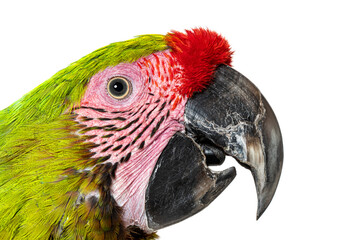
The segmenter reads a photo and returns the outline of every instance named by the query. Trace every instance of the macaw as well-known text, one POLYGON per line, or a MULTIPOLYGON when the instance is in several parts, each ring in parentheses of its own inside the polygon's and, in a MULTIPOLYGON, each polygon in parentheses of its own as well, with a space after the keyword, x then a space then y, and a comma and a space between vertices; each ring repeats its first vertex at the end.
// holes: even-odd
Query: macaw
POLYGON ((0 239, 155 239, 157 230, 181 221, 197 213, 206 207, 229 185, 236 175, 235 167, 218 172, 211 170, 209 165, 221 165, 227 155, 233 157, 243 166, 251 170, 255 182, 258 199, 257 218, 261 216, 273 197, 279 180, 283 162, 283 145, 279 125, 269 104, 254 84, 230 66, 232 54, 229 44, 221 35, 207 29, 197 28, 183 32, 173 31, 165 35, 143 35, 127 41, 113 43, 89 54, 61 70, 0 113, 0 239))

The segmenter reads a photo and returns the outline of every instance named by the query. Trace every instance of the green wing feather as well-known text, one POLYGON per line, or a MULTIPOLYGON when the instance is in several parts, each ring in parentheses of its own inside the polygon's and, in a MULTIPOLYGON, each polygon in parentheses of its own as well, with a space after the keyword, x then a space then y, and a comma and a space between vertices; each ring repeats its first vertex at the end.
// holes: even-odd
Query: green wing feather
POLYGON ((111 196, 104 193, 103 165, 97 165, 99 159, 93 159, 90 150, 93 146, 75 133, 82 127, 74 121, 73 108, 78 106, 90 78, 99 71, 122 62, 132 62, 143 56, 167 49, 163 35, 144 35, 128 41, 111 44, 95 51, 70 65, 5 109, 0 112, 0 214, 0 239, 112 239, 129 237, 124 235, 117 220, 119 210, 111 196), (101 197, 97 201, 93 200, 81 202, 80 198, 93 191, 99 192, 101 197), (84 171, 93 167, 92 171, 84 171))

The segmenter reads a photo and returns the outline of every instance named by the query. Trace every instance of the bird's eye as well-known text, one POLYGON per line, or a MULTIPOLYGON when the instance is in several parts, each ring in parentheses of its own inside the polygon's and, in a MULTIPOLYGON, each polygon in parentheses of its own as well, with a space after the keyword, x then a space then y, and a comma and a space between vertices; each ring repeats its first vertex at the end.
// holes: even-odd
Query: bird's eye
POLYGON ((121 100, 125 98, 130 94, 132 89, 131 82, 126 79, 122 77, 115 77, 111 79, 110 79, 108 83, 107 88, 108 91, 111 96, 116 99, 121 100))

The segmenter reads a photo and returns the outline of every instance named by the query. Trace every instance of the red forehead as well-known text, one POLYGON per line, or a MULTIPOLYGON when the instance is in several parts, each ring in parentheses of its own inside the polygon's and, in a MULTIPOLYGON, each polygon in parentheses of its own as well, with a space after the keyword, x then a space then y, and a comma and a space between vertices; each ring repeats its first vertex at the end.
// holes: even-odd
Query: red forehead
POLYGON ((215 32, 206 29, 198 28, 190 31, 189 30, 184 33, 173 31, 166 36, 167 45, 171 47, 172 51, 171 52, 172 56, 180 63, 183 68, 183 81, 178 90, 181 95, 190 97, 194 92, 198 92, 202 90, 211 82, 213 73, 218 65, 223 64, 230 65, 232 52, 228 43, 223 37, 215 32))

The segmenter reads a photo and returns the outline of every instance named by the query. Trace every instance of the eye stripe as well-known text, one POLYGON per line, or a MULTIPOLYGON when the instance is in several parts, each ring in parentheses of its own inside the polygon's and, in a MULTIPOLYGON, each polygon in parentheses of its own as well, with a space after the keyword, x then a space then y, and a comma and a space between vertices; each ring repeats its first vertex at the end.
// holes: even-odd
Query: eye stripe
POLYGON ((115 141, 117 142, 122 140, 126 138, 126 136, 123 136, 119 138, 115 141))
POLYGON ((131 153, 128 153, 125 159, 125 163, 126 162, 130 159, 131 155, 131 153))
POLYGON ((98 164, 99 163, 104 162, 105 161, 109 159, 110 159, 111 155, 106 155, 108 156, 100 157, 96 160, 98 164))
POLYGON ((126 156, 121 158, 120 162, 122 163, 126 162, 130 159, 131 155, 131 153, 128 153, 126 156))
MULTIPOLYGON (((91 107, 87 106, 79 106, 81 107, 77 107, 73 108, 73 110, 82 109, 88 109, 104 113, 118 114, 123 113, 127 113, 133 110, 131 109, 130 109, 123 111, 116 111, 110 112, 104 109, 91 107)), ((80 118, 89 118, 87 119, 91 120, 94 118, 85 117, 87 116, 83 116, 80 118)))
POLYGON ((142 149, 144 146, 145 142, 143 141, 142 141, 139 147, 139 149, 142 149))
POLYGON ((126 113, 131 111, 133 109, 128 109, 130 110, 122 111, 118 111, 110 112, 114 114, 121 113, 126 113))
POLYGON ((158 105, 157 105, 146 115, 146 119, 148 119, 151 113, 156 109, 158 105))
POLYGON ((146 126, 144 128, 138 135, 135 139, 136 140, 142 136, 145 131, 149 128, 154 121, 156 119, 152 119, 150 123, 146 126))
POLYGON ((159 111, 163 110, 166 104, 166 102, 164 102, 161 106, 159 110, 159 111))
POLYGON ((142 123, 141 123, 132 130, 127 134, 130 135, 136 131, 137 129, 141 127, 142 123))
POLYGON ((98 118, 98 120, 103 121, 107 121, 116 120, 125 121, 126 119, 127 118, 120 117, 117 117, 113 118, 98 118))
POLYGON ((129 146, 130 148, 130 144, 127 145, 123 148, 121 152, 124 152, 129 146))
POLYGON ((105 131, 114 131, 118 129, 115 127, 111 127, 113 128, 107 128, 103 130, 105 131))
POLYGON ((128 128, 139 120, 139 118, 137 118, 135 119, 129 123, 125 126, 116 130, 116 131, 120 131, 124 130, 128 128))
POLYGON ((96 135, 87 135, 86 138, 86 140, 90 140, 98 136, 96 135))
POLYGON ((98 108, 91 107, 85 106, 81 106, 80 108, 93 110, 96 111, 101 112, 105 112, 103 113, 108 112, 106 110, 98 108))
MULTIPOLYGON (((123 111, 107 111, 103 109, 86 107, 85 108, 100 112, 114 113, 115 115, 99 114, 102 116, 94 118, 86 116, 82 117, 77 116, 80 122, 82 123, 94 120, 103 122, 109 123, 103 126, 92 126, 92 123, 100 124, 99 123, 93 122, 84 128, 84 133, 93 130, 99 130, 101 139, 108 139, 115 136, 113 140, 116 142, 122 142, 118 145, 114 144, 108 146, 101 144, 102 149, 99 152, 108 154, 113 152, 120 157, 119 163, 127 162, 131 157, 132 153, 126 151, 133 148, 138 149, 144 149, 146 142, 146 138, 152 138, 160 128, 162 124, 170 115, 170 111, 167 109, 163 116, 159 117, 167 105, 169 100, 163 101, 163 99, 154 99, 154 100, 142 104, 136 108, 123 111), (129 132, 124 132, 124 136, 113 133, 125 130, 129 132), (113 120, 122 121, 126 121, 126 123, 118 122, 108 122, 113 120), (125 142, 128 136, 133 138, 127 143, 125 142), (105 130, 106 135, 102 134, 105 130), (134 146, 137 141, 138 145, 134 146), (157 122, 156 125, 152 123, 157 122), (124 113, 126 114, 119 114, 124 113)), ((95 158, 95 162, 99 162, 106 161, 112 157, 109 155, 95 158)), ((86 138, 91 139, 98 137, 96 134, 86 138)), ((148 95, 154 96, 153 92, 148 95)), ((116 171, 112 169, 112 173, 116 171)), ((117 169, 118 164, 116 166, 117 169)))
POLYGON ((140 111, 143 106, 142 104, 139 109, 134 113, 131 115, 134 116, 140 111))
POLYGON ((86 122, 89 121, 93 120, 93 118, 89 118, 89 117, 84 116, 82 117, 81 117, 80 121, 86 122))
POLYGON ((113 145, 111 145, 107 147, 102 150, 101 152, 105 152, 109 150, 113 145))
POLYGON ((102 138, 109 138, 115 135, 113 134, 110 134, 102 136, 102 138))
POLYGON ((104 129, 102 127, 96 126, 92 126, 94 127, 90 127, 79 130, 79 133, 84 134, 90 131, 95 130, 104 129))
MULTIPOLYGON (((146 111, 148 107, 146 107, 141 113, 141 115, 146 111)), ((147 105, 147 104, 146 103, 146 105, 147 105)))
POLYGON ((120 145, 118 146, 111 150, 116 151, 122 148, 122 145, 120 145))
POLYGON ((162 122, 163 122, 165 118, 164 115, 153 129, 151 134, 150 137, 154 137, 153 136, 159 128, 162 122))
POLYGON ((112 120, 116 120, 125 121, 126 119, 127 118, 119 117, 115 117, 117 118, 113 118, 112 120))

